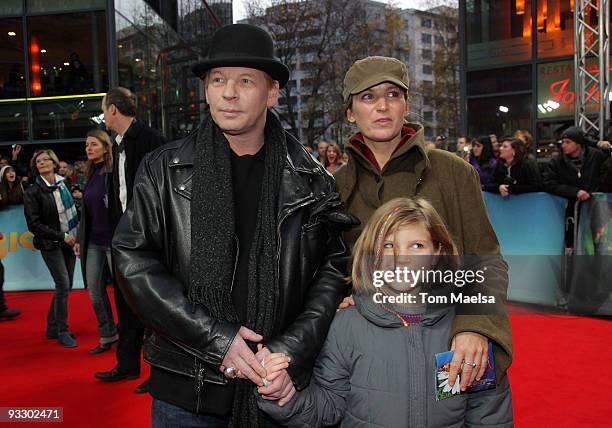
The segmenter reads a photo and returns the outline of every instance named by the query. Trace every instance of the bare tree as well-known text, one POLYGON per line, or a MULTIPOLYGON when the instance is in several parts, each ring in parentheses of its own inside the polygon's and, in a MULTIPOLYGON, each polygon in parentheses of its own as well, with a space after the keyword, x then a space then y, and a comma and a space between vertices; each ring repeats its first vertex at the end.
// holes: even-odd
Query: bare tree
POLYGON ((399 38, 401 33, 401 20, 397 11, 385 8, 379 19, 368 16, 365 0, 311 0, 295 1, 277 0, 269 2, 266 8, 261 1, 250 4, 247 13, 249 22, 267 28, 276 40, 279 58, 292 68, 292 78, 281 92, 281 118, 290 130, 310 146, 332 127, 337 141, 342 141, 345 133, 343 101, 341 95, 342 82, 346 71, 355 60, 372 54, 387 54, 402 48, 399 38))
POLYGON ((445 135, 455 139, 459 128, 460 83, 459 68, 458 23, 458 10, 457 1, 449 0, 430 0, 425 3, 429 6, 428 10, 436 15, 434 27, 437 34, 434 36, 435 48, 432 61, 432 68, 434 79, 432 87, 425 87, 419 88, 424 95, 431 94, 427 100, 436 110, 436 120, 438 124, 436 131, 437 135, 445 135))

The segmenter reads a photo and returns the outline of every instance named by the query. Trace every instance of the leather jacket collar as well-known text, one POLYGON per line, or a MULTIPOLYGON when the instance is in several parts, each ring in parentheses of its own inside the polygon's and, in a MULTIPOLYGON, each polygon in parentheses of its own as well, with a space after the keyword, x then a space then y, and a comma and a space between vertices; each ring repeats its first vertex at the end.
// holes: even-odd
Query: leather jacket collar
MULTIPOLYGON (((310 177, 323 172, 328 175, 330 174, 309 155, 300 142, 286 132, 287 148, 287 156, 283 170, 283 177, 279 197, 279 218, 296 206, 303 206, 310 200, 314 201, 318 198, 310 189, 308 181, 310 177)), ((171 170, 177 168, 193 168, 194 148, 198 131, 196 130, 181 142, 175 156, 170 159, 167 166, 171 170)), ((193 175, 191 171, 184 180, 172 190, 191 201, 193 175)))

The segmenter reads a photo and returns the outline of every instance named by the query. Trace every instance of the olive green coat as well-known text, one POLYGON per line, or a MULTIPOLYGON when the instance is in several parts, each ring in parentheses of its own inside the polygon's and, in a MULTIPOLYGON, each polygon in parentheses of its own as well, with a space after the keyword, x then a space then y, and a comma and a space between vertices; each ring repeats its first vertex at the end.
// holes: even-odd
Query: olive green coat
POLYGON ((349 213, 359 218, 361 225, 345 235, 347 243, 352 246, 359 235, 363 226, 378 207, 397 197, 422 197, 431 203, 448 226, 460 255, 478 255, 487 266, 486 289, 489 294, 494 295, 499 303, 496 312, 500 315, 462 315, 459 310, 449 337, 461 332, 476 332, 486 336, 494 341, 495 364, 499 382, 512 360, 512 342, 508 317, 504 304, 508 285, 507 266, 501 257, 498 240, 490 223, 483 199, 478 175, 472 166, 452 153, 436 149, 428 150, 424 147, 423 126, 416 124, 407 124, 418 131, 393 154, 380 173, 363 154, 350 143, 345 147, 350 160, 334 174, 337 186, 349 213))

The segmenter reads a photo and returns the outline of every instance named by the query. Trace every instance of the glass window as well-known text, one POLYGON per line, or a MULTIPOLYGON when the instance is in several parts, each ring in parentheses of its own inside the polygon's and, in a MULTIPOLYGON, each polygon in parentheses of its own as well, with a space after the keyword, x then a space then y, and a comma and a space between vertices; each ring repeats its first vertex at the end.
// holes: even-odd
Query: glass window
POLYGON ((434 120, 433 117, 433 111, 426 111, 423 113, 423 117, 424 121, 428 122, 432 122, 434 120))
POLYGON ((467 116, 468 114, 468 135, 487 135, 493 133, 497 135, 509 135, 518 129, 531 129, 531 95, 525 94, 517 95, 494 97, 472 99, 468 99, 467 116))
POLYGON ((0 102, 0 141, 24 141, 28 139, 28 126, 26 106, 25 102, 14 103, 6 102, 0 102))
POLYGON ((560 146, 558 142, 563 131, 574 124, 573 118, 572 120, 559 121, 555 122, 539 122, 537 125, 537 136, 536 140, 537 144, 536 149, 536 156, 538 159, 549 158, 559 152, 560 146))
POLYGON ((467 73, 467 96, 474 95, 530 90, 532 86, 531 79, 531 65, 519 66, 480 71, 472 71, 467 73))
POLYGON ((468 67, 478 67, 497 64, 504 64, 521 61, 531 60, 531 43, 532 27, 531 10, 532 0, 466 0, 466 27, 468 67))
POLYGON ((25 57, 23 53, 23 41, 22 18, 6 18, 0 20, 0 47, 0 99, 21 98, 26 97, 25 62, 25 57))
POLYGON ((423 18, 422 20, 421 18, 421 26, 427 28, 431 28, 432 26, 432 21, 431 19, 427 19, 423 18))
POLYGON ((106 1, 104 0, 27 0, 27 4, 28 12, 49 12, 73 10, 96 8, 104 8, 106 1))
POLYGON ((423 33, 422 36, 422 42, 425 43, 431 43, 432 39, 432 38, 431 34, 423 33))
POLYGON ((108 73, 105 16, 104 12, 91 12, 29 17, 28 22, 30 66, 30 88, 32 97, 96 93, 105 92, 108 85, 108 73))
POLYGON ((0 15, 12 15, 21 14, 22 12, 23 0, 3 0, 0 4, 0 15))
POLYGON ((436 46, 443 46, 444 44, 444 37, 438 35, 436 36, 435 37, 435 42, 436 46))
MULTIPOLYGON (((538 0, 537 19, 537 54, 539 58, 573 55, 574 27, 574 16, 573 12, 574 4, 574 0, 538 0)), ((594 17, 596 25, 597 19, 595 12, 591 9, 587 14, 587 20, 594 17)))
POLYGON ((101 97, 94 97, 90 98, 76 98, 68 100, 63 99, 55 101, 34 102, 31 104, 33 123, 33 138, 42 140, 51 139, 84 138, 88 130, 89 130, 97 125, 91 118, 101 115, 101 97))
POLYGON ((423 49, 422 52, 422 58, 425 59, 432 59, 432 50, 430 49, 423 49))
POLYGON ((431 65, 427 64, 423 64, 422 67, 423 74, 432 74, 432 69, 431 65))

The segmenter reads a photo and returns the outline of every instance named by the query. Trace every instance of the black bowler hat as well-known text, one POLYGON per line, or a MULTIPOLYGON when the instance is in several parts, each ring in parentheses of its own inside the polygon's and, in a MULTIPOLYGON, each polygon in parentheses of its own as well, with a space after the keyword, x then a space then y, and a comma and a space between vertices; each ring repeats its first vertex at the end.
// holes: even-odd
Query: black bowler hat
POLYGON ((288 82, 290 72, 287 66, 274 56, 274 43, 268 32, 256 26, 245 24, 233 24, 222 27, 214 33, 207 56, 203 61, 198 62, 192 66, 192 72, 201 78, 211 68, 229 66, 254 68, 265 72, 273 79, 278 81, 281 88, 288 82))

